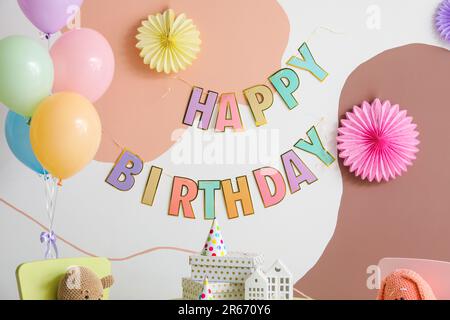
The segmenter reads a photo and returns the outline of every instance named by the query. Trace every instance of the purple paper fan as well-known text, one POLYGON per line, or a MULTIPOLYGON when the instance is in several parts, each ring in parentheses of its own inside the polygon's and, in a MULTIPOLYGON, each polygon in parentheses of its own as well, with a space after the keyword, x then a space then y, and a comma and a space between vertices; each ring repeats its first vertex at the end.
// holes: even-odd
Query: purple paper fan
POLYGON ((440 35, 442 39, 443 39, 450 42, 450 0, 444 0, 439 6, 437 10, 435 21, 436 28, 440 35))

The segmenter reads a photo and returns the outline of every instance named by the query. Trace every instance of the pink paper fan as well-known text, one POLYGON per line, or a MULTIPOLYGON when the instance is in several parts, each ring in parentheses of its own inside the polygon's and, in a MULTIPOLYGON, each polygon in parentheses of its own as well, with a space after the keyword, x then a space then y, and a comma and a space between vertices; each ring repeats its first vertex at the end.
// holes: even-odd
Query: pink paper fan
POLYGON ((412 117, 407 116, 405 110, 400 110, 398 105, 393 105, 388 101, 381 102, 378 98, 373 103, 363 102, 362 107, 354 106, 353 111, 346 113, 346 119, 342 119, 337 138, 338 144, 339 156, 344 159, 343 165, 350 167, 350 172, 355 172, 355 175, 370 181, 375 180, 379 183, 383 178, 386 182, 397 177, 407 170, 407 166, 411 165, 418 150, 416 146, 420 143, 417 138, 419 134, 416 130, 417 125, 412 122, 412 117))

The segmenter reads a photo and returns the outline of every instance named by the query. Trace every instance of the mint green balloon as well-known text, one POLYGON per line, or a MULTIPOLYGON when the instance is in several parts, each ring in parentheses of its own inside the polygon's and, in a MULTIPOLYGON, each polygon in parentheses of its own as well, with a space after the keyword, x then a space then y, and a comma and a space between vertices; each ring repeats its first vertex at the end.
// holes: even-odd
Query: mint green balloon
POLYGON ((29 117, 33 114, 39 103, 45 98, 51 94, 53 83, 54 72, 52 60, 47 50, 37 42, 30 38, 22 36, 11 36, 0 40, 0 102, 16 113, 29 117))

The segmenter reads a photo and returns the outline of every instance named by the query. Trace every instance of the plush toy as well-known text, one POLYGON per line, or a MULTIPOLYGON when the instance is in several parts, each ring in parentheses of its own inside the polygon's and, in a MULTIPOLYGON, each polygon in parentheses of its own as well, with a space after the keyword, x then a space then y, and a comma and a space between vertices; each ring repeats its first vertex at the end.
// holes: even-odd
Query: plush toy
POLYGON ((113 276, 109 275, 100 279, 91 269, 81 266, 75 266, 68 268, 65 274, 60 281, 59 284, 57 296, 58 300, 103 300, 103 293, 104 289, 109 288, 113 285, 114 281, 113 276))
POLYGON ((418 274, 412 270, 404 269, 399 269, 388 275, 383 281, 377 298, 379 300, 437 300, 429 284, 418 274))

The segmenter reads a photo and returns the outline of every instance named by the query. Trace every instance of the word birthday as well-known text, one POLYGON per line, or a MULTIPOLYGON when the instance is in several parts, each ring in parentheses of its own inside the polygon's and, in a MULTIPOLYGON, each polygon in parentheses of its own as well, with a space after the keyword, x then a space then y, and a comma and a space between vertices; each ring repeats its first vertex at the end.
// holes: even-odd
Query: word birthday
MULTIPOLYGON (((216 193, 222 191, 227 217, 233 219, 239 217, 239 202, 244 216, 248 216, 255 213, 254 207, 247 176, 240 176, 235 179, 237 188, 233 188, 232 179, 218 180, 203 180, 195 181, 187 177, 173 176, 171 193, 168 211, 168 215, 177 217, 182 213, 185 218, 195 219, 197 215, 194 212, 192 203, 198 196, 199 192, 203 192, 203 215, 206 220, 214 219, 216 215, 216 193)), ((266 209, 281 202, 286 194, 286 184, 292 194, 300 191, 302 183, 311 184, 318 180, 293 148, 280 156, 285 175, 275 168, 268 166, 252 171, 263 204, 266 209)), ((110 173, 106 179, 107 183, 121 191, 128 191, 133 188, 136 176, 142 172, 144 164, 139 156, 129 151, 124 150, 119 157, 110 173)), ((307 133, 308 140, 301 139, 295 144, 294 148, 307 152, 315 156, 328 167, 336 160, 324 147, 314 125, 307 133)), ((148 175, 147 182, 142 196, 141 203, 152 206, 154 202, 163 170, 162 168, 152 166, 148 175)))
MULTIPOLYGON (((224 132, 227 127, 231 128, 237 131, 244 129, 235 93, 224 93, 219 96, 218 92, 208 91, 206 98, 202 103, 203 88, 197 87, 193 87, 184 117, 183 123, 192 127, 197 114, 200 114, 200 119, 198 127, 204 130, 209 129, 215 105, 218 104, 218 111, 215 126, 215 131, 224 132)), ((261 84, 243 90, 243 94, 249 106, 257 127, 267 124, 267 121, 264 112, 268 109, 272 107, 274 99, 272 91, 268 86, 261 84)), ((278 93, 290 111, 298 106, 298 102, 294 96, 295 91, 299 88, 300 80, 297 74, 293 69, 287 68, 283 68, 269 77, 269 81, 278 93)), ((322 82, 329 74, 316 63, 306 43, 303 43, 298 50, 301 57, 293 56, 287 61, 287 65, 310 72, 314 76, 322 82)))

